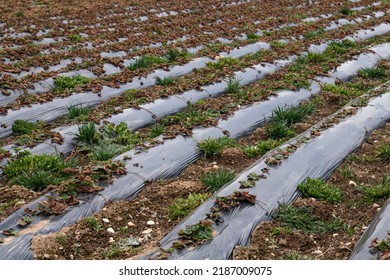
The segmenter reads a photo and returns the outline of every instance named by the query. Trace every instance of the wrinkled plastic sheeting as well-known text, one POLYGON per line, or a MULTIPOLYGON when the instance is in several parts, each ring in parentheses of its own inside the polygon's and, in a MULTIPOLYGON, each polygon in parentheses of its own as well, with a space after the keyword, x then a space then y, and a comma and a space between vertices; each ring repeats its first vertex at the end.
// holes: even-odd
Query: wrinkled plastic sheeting
POLYGON ((352 36, 349 36, 345 39, 349 39, 353 41, 363 41, 375 36, 382 35, 387 33, 390 32, 390 23, 381 23, 380 25, 376 26, 371 29, 367 30, 367 29, 359 31, 352 36))
POLYGON ((5 260, 10 260, 21 259, 26 260, 28 259, 30 260, 34 258, 34 255, 30 247, 32 239, 33 234, 27 234, 22 236, 17 239, 15 239, 5 246, 5 244, 0 246, 0 259, 5 260), (23 258, 20 258, 20 256, 23 256, 23 258))
POLYGON ((280 92, 275 96, 266 101, 257 103, 245 109, 240 110, 234 113, 234 115, 226 120, 220 120, 218 123, 218 127, 229 132, 230 137, 235 138, 241 137, 269 120, 272 116, 272 111, 280 107, 290 107, 295 106, 307 99, 313 94, 317 94, 321 91, 320 87, 317 83, 313 82, 310 90, 302 89, 298 91, 290 91, 288 90, 280 92), (241 124, 245 123, 245 125, 241 124))
POLYGON ((383 240, 387 238, 390 230, 390 199, 388 199, 385 204, 381 207, 381 211, 377 215, 371 222, 366 230, 360 238, 356 244, 354 249, 351 255, 350 259, 355 260, 370 260, 379 258, 379 252, 371 250, 370 246, 372 242, 376 237, 379 240, 383 240))
POLYGON ((171 259, 229 259, 236 245, 243 246, 248 245, 252 231, 260 222, 270 219, 272 212, 278 207, 279 203, 291 203, 298 195, 297 185, 309 177, 327 179, 348 154, 356 150, 373 130, 381 126, 390 119, 390 92, 385 94, 370 101, 367 107, 361 109, 353 116, 326 130, 319 136, 311 140, 299 148, 279 166, 272 168, 266 165, 265 160, 271 153, 267 154, 235 179, 232 183, 226 186, 198 208, 184 221, 160 241, 161 247, 167 249, 171 246, 173 241, 178 239, 178 231, 189 225, 195 224, 204 219, 214 205, 214 198, 222 196, 227 196, 239 189, 239 181, 246 180, 248 175, 253 172, 261 175, 263 167, 271 168, 266 178, 256 182, 256 186, 248 191, 256 196, 257 204, 248 206, 244 205, 222 213, 223 223, 213 227, 216 233, 213 239, 196 248, 186 249, 173 253, 171 259))

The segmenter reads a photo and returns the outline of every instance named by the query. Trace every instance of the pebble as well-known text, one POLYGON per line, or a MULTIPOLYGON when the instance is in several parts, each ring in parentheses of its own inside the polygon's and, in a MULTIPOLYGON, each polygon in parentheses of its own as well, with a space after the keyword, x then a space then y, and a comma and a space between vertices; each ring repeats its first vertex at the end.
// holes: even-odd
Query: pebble
POLYGON ((106 230, 110 233, 115 233, 114 229, 110 227, 111 228, 109 228, 106 230))
POLYGON ((131 222, 128 222, 127 225, 130 226, 135 226, 135 224, 131 222))
POLYGON ((23 200, 19 201, 14 205, 16 206, 23 205, 27 203, 23 200))
POLYGON ((212 168, 217 170, 218 168, 219 170, 219 166, 217 165, 213 165, 212 168))
POLYGON ((104 218, 101 220, 105 223, 110 223, 109 219, 105 218, 104 218))
POLYGON ((374 208, 379 208, 381 206, 375 203, 371 206, 374 208))
POLYGON ((151 220, 149 220, 148 222, 147 220, 147 225, 155 225, 155 222, 151 220))
POLYGON ((377 212, 381 211, 381 208, 377 208, 377 212))
POLYGON ((114 237, 110 237, 109 241, 107 242, 110 243, 114 243, 116 241, 112 238, 114 237))
POLYGON ((149 229, 145 230, 141 233, 144 235, 146 235, 150 234, 153 230, 152 229, 149 229))
POLYGON ((349 186, 356 187, 357 185, 354 181, 350 180, 348 184, 349 186))
POLYGON ((50 257, 50 255, 48 254, 44 254, 44 258, 47 259, 51 258, 50 257))
POLYGON ((323 253, 321 250, 315 250, 314 253, 315 254, 319 255, 323 253))
POLYGON ((340 236, 338 235, 340 234, 336 233, 332 235, 334 236, 332 237, 335 237, 340 236))

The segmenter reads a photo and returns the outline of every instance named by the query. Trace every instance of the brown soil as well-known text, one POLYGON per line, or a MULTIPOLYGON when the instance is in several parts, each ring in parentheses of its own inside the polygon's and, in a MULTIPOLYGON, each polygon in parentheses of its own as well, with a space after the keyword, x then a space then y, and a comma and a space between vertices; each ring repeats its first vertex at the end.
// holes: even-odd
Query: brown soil
POLYGON ((326 221, 333 216, 338 217, 354 230, 353 234, 340 231, 317 234, 305 234, 296 230, 287 233, 275 234, 275 228, 281 227, 280 221, 275 220, 262 223, 254 230, 249 247, 237 247, 234 251, 234 259, 289 259, 293 258, 308 259, 348 259, 355 244, 365 229, 378 211, 384 200, 367 202, 359 188, 364 186, 368 187, 381 183, 383 176, 390 174, 390 165, 381 161, 377 158, 377 148, 384 143, 390 145, 390 123, 383 128, 375 131, 367 140, 358 151, 342 163, 327 182, 340 188, 343 194, 343 198, 341 202, 335 205, 311 199, 298 199, 293 205, 298 207, 305 205, 314 207, 314 214, 326 221), (351 176, 344 174, 344 170, 350 170, 351 176), (355 156, 361 160, 354 160, 355 156), (293 252, 295 257, 290 257, 293 252))

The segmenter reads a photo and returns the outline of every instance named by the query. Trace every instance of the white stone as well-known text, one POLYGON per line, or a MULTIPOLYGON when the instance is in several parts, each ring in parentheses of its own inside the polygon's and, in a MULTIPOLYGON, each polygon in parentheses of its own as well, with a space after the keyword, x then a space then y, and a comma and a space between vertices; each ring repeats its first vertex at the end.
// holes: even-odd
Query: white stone
POLYGON ((101 220, 105 223, 110 223, 109 219, 105 218, 104 218, 101 220))
POLYGON ((356 187, 357 185, 354 181, 350 180, 348 184, 349 186, 356 187))
POLYGON ((314 253, 315 254, 319 255, 323 253, 321 250, 315 250, 314 253))
POLYGON ((107 242, 110 243, 114 243, 116 241, 112 238, 114 237, 110 237, 109 241, 107 242))
POLYGON ((128 222, 127 225, 130 226, 135 226, 135 224, 131 222, 128 222))
POLYGON ((155 225, 155 222, 151 220, 149 220, 148 222, 147 220, 147 225, 155 225))
POLYGON ((110 227, 111 228, 109 228, 106 230, 110 233, 115 233, 114 229, 110 227))
POLYGON ((144 235, 146 235, 150 234, 153 230, 152 229, 149 229, 145 230, 141 233, 144 235))

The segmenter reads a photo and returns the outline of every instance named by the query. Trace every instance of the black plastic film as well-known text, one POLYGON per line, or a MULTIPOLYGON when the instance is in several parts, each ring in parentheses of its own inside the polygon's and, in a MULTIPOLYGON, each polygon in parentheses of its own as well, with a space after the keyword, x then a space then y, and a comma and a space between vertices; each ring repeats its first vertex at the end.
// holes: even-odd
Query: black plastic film
POLYGON ((386 240, 390 231, 390 199, 388 199, 385 204, 381 208, 381 210, 371 222, 366 230, 360 238, 351 254, 350 259, 355 260, 367 260, 378 259, 380 252, 370 247, 372 242, 376 239, 380 240, 386 240))
POLYGON ((320 91, 320 86, 314 82, 312 84, 311 90, 302 89, 298 91, 283 91, 278 93, 276 97, 272 97, 266 101, 257 103, 247 108, 238 111, 231 117, 226 120, 221 120, 217 123, 219 128, 229 131, 230 137, 235 138, 243 136, 264 123, 272 117, 272 111, 280 107, 290 107, 298 105, 301 102, 308 99, 313 94, 318 94, 320 91))
POLYGON ((239 189, 240 181, 245 181, 248 174, 253 173, 261 174, 264 167, 270 168, 267 178, 257 181, 255 187, 248 191, 256 196, 256 205, 245 205, 235 208, 230 211, 222 213, 223 223, 217 226, 213 226, 215 233, 213 239, 201 246, 187 250, 183 249, 172 255, 172 259, 228 259, 236 245, 247 245, 252 231, 257 224, 270 218, 270 214, 276 209, 279 203, 289 203, 298 196, 297 185, 308 177, 327 179, 348 154, 357 149, 372 130, 382 126, 390 117, 390 92, 385 94, 370 101, 368 106, 358 110, 355 115, 324 131, 316 138, 303 145, 276 167, 267 166, 266 160, 274 151, 268 153, 234 180, 197 209, 184 221, 165 237, 160 242, 162 248, 168 249, 177 238, 177 233, 187 225, 195 224, 204 219, 214 205, 214 197, 219 196, 227 196, 239 189))

